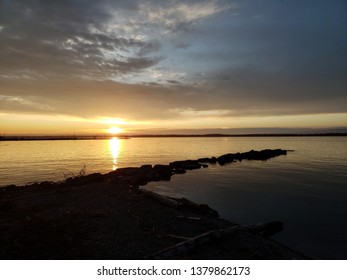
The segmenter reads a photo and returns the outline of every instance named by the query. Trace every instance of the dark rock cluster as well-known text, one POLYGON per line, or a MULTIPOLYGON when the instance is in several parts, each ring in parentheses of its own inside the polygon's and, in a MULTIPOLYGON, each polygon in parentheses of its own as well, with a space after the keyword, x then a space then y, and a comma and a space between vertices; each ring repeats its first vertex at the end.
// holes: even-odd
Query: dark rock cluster
MULTIPOLYGON (((166 181, 170 180, 172 175, 177 174, 183 174, 190 170, 203 168, 207 168, 209 164, 216 164, 223 165, 237 161, 248 160, 260 160, 264 161, 274 157, 287 154, 287 150, 277 149, 273 150, 268 149, 260 151, 256 151, 252 150, 248 152, 231 154, 233 153, 225 154, 217 158, 216 157, 206 158, 200 158, 196 160, 185 160, 172 162, 167 165, 157 164, 159 165, 144 165, 140 167, 134 167, 120 168, 105 175, 110 178, 126 182, 135 187, 146 185, 148 183, 154 181, 166 181)), ((98 178, 98 176, 91 174, 89 175, 91 179, 98 178)))
MULTIPOLYGON (((135 187, 143 186, 150 182, 157 181, 169 181, 174 174, 183 174, 190 170, 203 168, 207 168, 209 164, 218 164, 222 166, 233 162, 245 160, 260 160, 265 161, 271 158, 287 154, 287 150, 277 149, 265 149, 267 150, 256 151, 252 150, 248 152, 240 153, 230 153, 222 155, 218 157, 204 158, 200 158, 196 160, 185 160, 172 162, 167 165, 159 164, 153 166, 148 164, 140 167, 132 167, 120 168, 114 171, 112 171, 104 175, 99 173, 95 173, 84 175, 73 176, 66 179, 64 184, 71 185, 81 185, 103 180, 123 182, 132 186, 135 187)), ((32 187, 36 187, 39 189, 57 184, 58 183, 45 181, 45 182, 31 184, 32 187)), ((17 187, 13 185, 6 188, 6 189, 17 187)))
POLYGON ((217 160, 218 164, 222 165, 236 161, 249 160, 260 160, 265 161, 271 158, 276 157, 281 155, 285 155, 287 154, 287 150, 277 149, 273 150, 269 149, 264 149, 266 150, 256 151, 252 150, 248 152, 231 154, 231 153, 223 155, 217 158, 217 160))

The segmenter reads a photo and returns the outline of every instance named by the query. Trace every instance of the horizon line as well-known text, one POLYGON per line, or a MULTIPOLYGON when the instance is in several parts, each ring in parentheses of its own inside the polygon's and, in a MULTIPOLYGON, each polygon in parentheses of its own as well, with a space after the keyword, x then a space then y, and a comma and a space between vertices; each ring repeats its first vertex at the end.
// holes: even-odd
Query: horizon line
POLYGON ((323 136, 347 136, 347 132, 325 132, 319 133, 253 133, 231 134, 214 133, 202 134, 176 134, 172 133, 168 134, 116 134, 112 135, 102 134, 97 135, 93 134, 77 135, 17 135, 0 136, 0 141, 30 140, 91 140, 119 138, 121 139, 138 138, 149 138, 190 137, 288 137, 323 136))

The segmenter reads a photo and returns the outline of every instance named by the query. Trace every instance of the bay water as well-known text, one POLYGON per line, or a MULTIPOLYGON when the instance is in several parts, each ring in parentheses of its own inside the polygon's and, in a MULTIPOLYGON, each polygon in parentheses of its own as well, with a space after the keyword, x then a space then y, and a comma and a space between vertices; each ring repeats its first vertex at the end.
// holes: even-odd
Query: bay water
POLYGON ((284 231, 274 236, 275 240, 315 258, 330 259, 347 259, 347 137, 174 137, 170 138, 147 138, 88 140, 7 141, 0 142, 0 187, 12 184, 21 185, 34 182, 49 181, 61 181, 72 175, 78 175, 81 170, 87 174, 97 172, 106 173, 121 167, 140 166, 144 164, 167 164, 172 161, 217 156, 227 153, 243 152, 251 150, 272 149, 280 148, 293 151, 284 156, 277 157, 266 161, 244 161, 222 166, 212 165, 204 169, 194 170, 182 175, 174 175, 170 182, 153 182, 144 187, 161 194, 178 197, 185 197, 199 203, 205 203, 219 212, 221 217, 240 224, 251 224, 278 220, 284 222, 284 231))

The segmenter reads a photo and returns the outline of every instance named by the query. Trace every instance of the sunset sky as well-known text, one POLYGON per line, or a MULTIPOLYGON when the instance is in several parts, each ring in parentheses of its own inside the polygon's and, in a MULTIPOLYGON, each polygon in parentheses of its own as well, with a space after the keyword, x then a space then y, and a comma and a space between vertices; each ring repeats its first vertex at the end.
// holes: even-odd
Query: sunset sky
POLYGON ((202 1, 78 0, 49 1, 45 0, 0 0, 0 134, 49 134, 146 133, 177 133, 280 132, 310 129, 342 129, 347 127, 347 2, 343 0, 282 0, 216 0, 202 1))

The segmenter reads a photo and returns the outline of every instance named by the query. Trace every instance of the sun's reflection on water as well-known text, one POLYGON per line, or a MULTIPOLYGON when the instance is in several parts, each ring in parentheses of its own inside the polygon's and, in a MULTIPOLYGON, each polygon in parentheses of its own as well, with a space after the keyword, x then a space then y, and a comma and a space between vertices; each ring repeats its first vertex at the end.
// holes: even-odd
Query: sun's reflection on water
POLYGON ((112 157, 113 167, 112 165, 112 170, 116 170, 117 168, 118 162, 118 158, 121 148, 121 140, 117 138, 113 137, 115 138, 110 139, 109 142, 109 146, 111 151, 112 157))

